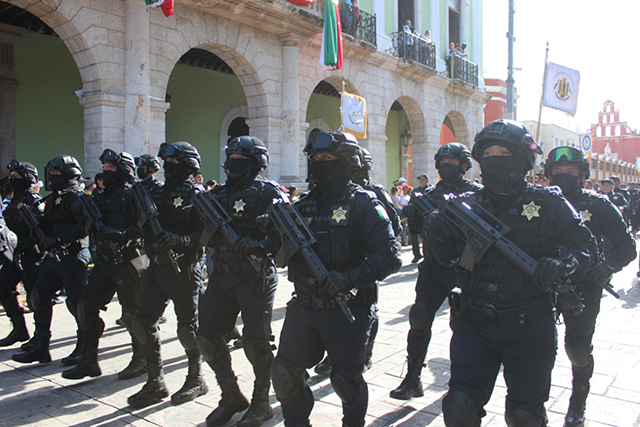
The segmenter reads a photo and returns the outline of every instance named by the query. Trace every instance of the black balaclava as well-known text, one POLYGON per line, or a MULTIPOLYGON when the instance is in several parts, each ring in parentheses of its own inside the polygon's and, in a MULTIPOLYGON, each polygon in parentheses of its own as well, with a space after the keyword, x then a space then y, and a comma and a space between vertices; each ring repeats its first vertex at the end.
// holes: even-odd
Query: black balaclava
POLYGON ((524 174, 521 167, 516 162, 516 156, 512 155, 508 156, 491 156, 481 158, 480 162, 483 185, 487 187, 495 194, 513 194, 519 187, 524 178, 524 174))
POLYGON ((68 186, 68 180, 63 174, 57 175, 55 175, 47 174, 48 186, 50 188, 53 190, 58 191, 62 190, 68 186))
POLYGON ((461 165, 449 164, 444 164, 440 163, 438 170, 440 176, 444 182, 449 184, 454 182, 458 180, 462 176, 464 172, 461 165))
POLYGON ((136 172, 139 179, 143 180, 145 179, 153 173, 147 169, 149 168, 145 165, 142 166, 139 166, 136 172))
POLYGON ((122 173, 122 172, 118 170, 116 171, 103 171, 103 184, 106 189, 110 190, 121 187, 127 180, 127 176, 122 173))
POLYGON ((561 188, 562 191, 566 198, 576 193, 582 186, 582 184, 579 177, 571 174, 565 173, 557 173, 551 175, 551 184, 555 185, 561 188))
POLYGON ((11 185, 15 192, 18 193, 23 191, 29 189, 32 183, 27 179, 23 177, 24 178, 10 178, 11 185))

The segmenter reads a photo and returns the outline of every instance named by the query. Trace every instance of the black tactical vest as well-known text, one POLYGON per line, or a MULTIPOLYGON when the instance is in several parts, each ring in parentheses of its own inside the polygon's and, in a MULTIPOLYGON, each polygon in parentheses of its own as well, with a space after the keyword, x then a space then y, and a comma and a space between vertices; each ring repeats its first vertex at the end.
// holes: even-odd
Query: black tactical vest
POLYGON ((31 206, 33 211, 38 215, 37 209, 36 207, 41 199, 40 195, 32 189, 27 189, 17 194, 16 193, 3 213, 7 227, 17 235, 19 240, 21 240, 29 237, 29 230, 22 220, 18 211, 18 208, 23 205, 31 206))
MULTIPOLYGON (((136 221, 135 210, 130 192, 130 188, 128 185, 116 189, 112 191, 107 190, 94 197, 95 202, 103 216, 101 220, 104 225, 111 227, 117 230, 123 230, 132 228, 136 226, 136 221)), ((142 248, 142 239, 135 239, 137 240, 127 242, 126 247, 123 256, 128 259, 137 256, 136 249, 142 248)), ((97 254, 111 256, 113 255, 107 243, 95 238, 97 254)), ((121 250, 125 249, 120 247, 121 250)))
MULTIPOLYGON (((79 186, 75 185, 62 190, 54 192, 45 198, 45 203, 44 216, 41 222, 43 230, 48 237, 60 237, 75 227, 79 227, 84 228, 84 223, 79 224, 79 219, 72 207, 79 197, 86 196, 79 186)), ((78 240, 81 248, 88 248, 88 237, 86 236, 78 240)))

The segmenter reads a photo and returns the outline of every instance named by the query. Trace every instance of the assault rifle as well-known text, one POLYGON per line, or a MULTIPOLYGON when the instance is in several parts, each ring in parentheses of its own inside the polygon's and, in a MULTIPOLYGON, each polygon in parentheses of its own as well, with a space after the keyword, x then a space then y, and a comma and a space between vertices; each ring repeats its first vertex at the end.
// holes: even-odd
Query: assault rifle
POLYGON ((60 258, 57 252, 53 249, 47 250, 47 238, 40 226, 40 222, 31 209, 31 207, 22 203, 18 208, 19 214, 23 222, 27 227, 31 236, 35 242, 35 248, 38 253, 49 255, 58 262, 60 262, 60 258))
MULTIPOLYGON (((141 230, 147 222, 150 225, 152 232, 157 239, 163 231, 162 227, 158 219, 159 213, 157 208, 147 188, 139 184, 131 186, 131 192, 139 214, 137 225, 141 230)), ((181 272, 177 259, 179 257, 171 248, 167 249, 167 254, 174 269, 177 273, 181 272)))
POLYGON ((417 196, 411 198, 411 204, 417 209, 417 213, 424 217, 431 213, 438 208, 437 203, 428 194, 424 193, 417 192, 412 195, 417 196))
MULTIPOLYGON (((455 227, 459 231, 459 235, 467 242, 459 261, 458 266, 471 272, 489 249, 493 247, 514 263, 527 274, 533 276, 538 264, 536 260, 505 236, 511 229, 505 224, 471 198, 463 196, 447 195, 440 211, 455 227)), ((563 308, 571 309, 576 316, 583 311, 584 305, 576 293, 574 288, 569 281, 560 280, 555 287, 563 303, 563 308)))
MULTIPOLYGON (((313 233, 305 221, 291 204, 283 201, 278 201, 268 208, 267 213, 281 236, 283 245, 281 249, 283 251, 284 259, 283 266, 299 251, 307 265, 311 270, 317 284, 330 280, 329 272, 316 253, 311 247, 317 240, 313 233)), ((334 299, 349 322, 354 322, 355 318, 348 306, 348 301, 355 296, 355 290, 345 293, 340 292, 334 295, 334 299)))
MULTIPOLYGON (((85 232, 88 234, 93 227, 99 236, 106 227, 102 221, 103 215, 94 201, 93 197, 89 196, 80 196, 76 202, 85 219, 85 232)), ((115 263, 122 263, 123 261, 122 255, 118 246, 115 242, 109 239, 105 239, 110 252, 114 257, 115 263)))
MULTIPOLYGON (((203 230, 199 240, 203 247, 207 245, 215 233, 219 230, 227 241, 233 246, 241 239, 229 224, 233 220, 228 213, 211 192, 200 192, 195 197, 193 206, 205 224, 205 229, 203 230)), ((258 274, 262 274, 265 261, 255 255, 248 255, 248 260, 258 274)))

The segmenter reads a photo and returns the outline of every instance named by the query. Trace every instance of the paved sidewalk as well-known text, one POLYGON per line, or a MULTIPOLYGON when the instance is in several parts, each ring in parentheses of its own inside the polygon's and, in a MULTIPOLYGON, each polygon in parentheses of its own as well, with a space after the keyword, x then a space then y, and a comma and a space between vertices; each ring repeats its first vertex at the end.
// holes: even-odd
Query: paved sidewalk
MULTIPOLYGON (((0 350, 0 426, 99 426, 124 425, 147 426, 205 425, 203 420, 217 405, 220 395, 212 370, 205 366, 205 376, 210 388, 210 394, 176 407, 167 399, 162 403, 137 411, 127 406, 127 397, 141 389, 147 377, 123 381, 117 380, 117 372, 126 366, 130 358, 130 348, 126 331, 113 323, 120 315, 120 306, 114 301, 103 315, 107 328, 101 342, 99 360, 104 374, 99 378, 76 381, 64 380, 59 373, 65 368, 59 361, 74 348, 75 325, 64 304, 55 305, 51 351, 54 361, 49 364, 24 365, 9 360, 18 347, 0 350)), ((449 307, 442 308, 436 317, 426 368, 423 373, 425 397, 404 402, 388 398, 389 391, 398 386, 404 374, 409 310, 415 296, 416 266, 409 263, 412 255, 406 247, 402 253, 405 265, 400 272, 382 283, 380 299, 380 328, 375 346, 373 367, 365 375, 369 388, 368 426, 444 426, 440 405, 449 379, 448 344, 451 334, 448 325, 449 307)), ((612 426, 621 427, 640 426, 640 314, 636 308, 640 303, 640 285, 635 275, 638 263, 634 263, 614 277, 614 287, 622 295, 619 301, 605 293, 594 343, 596 365, 588 407, 588 425, 592 427, 612 426)), ((551 396, 547 406, 551 426, 562 426, 570 394, 571 368, 563 349, 563 325, 558 327, 560 347, 552 381, 551 396)), ((186 374, 186 358, 175 334, 176 322, 171 306, 167 312, 168 322, 161 326, 167 385, 172 393, 180 388, 186 374)), ((333 391, 328 376, 317 376, 309 370, 316 402, 311 418, 313 426, 339 426, 341 417, 340 401, 333 391)), ((484 426, 504 426, 504 399, 506 391, 501 378, 486 409, 488 414, 483 420, 484 426)), ((285 311, 285 304, 292 292, 292 285, 281 274, 274 312, 273 327, 277 343, 285 311)), ((245 394, 250 397, 253 378, 250 366, 241 350, 232 350, 233 364, 245 394)), ((282 426, 283 422, 280 407, 272 391, 271 400, 276 416, 264 426, 282 426)), ((0 308, 0 337, 9 332, 9 321, 0 308)), ((233 425, 241 416, 237 415, 228 425, 233 425)), ((27 314, 31 330, 31 314, 27 314)))

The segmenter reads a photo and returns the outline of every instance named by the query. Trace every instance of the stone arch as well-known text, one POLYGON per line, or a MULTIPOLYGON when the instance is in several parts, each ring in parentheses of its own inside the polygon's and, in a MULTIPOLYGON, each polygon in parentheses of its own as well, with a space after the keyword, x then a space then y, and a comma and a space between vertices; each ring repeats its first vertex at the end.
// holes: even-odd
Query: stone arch
MULTIPOLYGON (((247 106, 242 105, 230 109, 224 117, 221 124, 220 131, 220 159, 225 159, 224 148, 227 144, 227 140, 229 137, 228 132, 227 132, 232 122, 237 118, 243 118, 247 119, 249 114, 249 110, 247 106)), ((220 176, 221 182, 225 174, 223 168, 220 165, 220 176)))
POLYGON ((311 133, 314 129, 318 129, 322 131, 326 131, 330 130, 330 126, 323 120, 321 118, 317 118, 310 121, 308 126, 305 132, 305 136, 304 141, 308 141, 308 139, 311 133))
POLYGON ((443 124, 447 120, 452 126, 451 130, 455 136, 455 141, 465 145, 471 149, 472 145, 472 137, 471 137, 467 121, 461 112, 454 110, 448 112, 443 120, 443 124))

